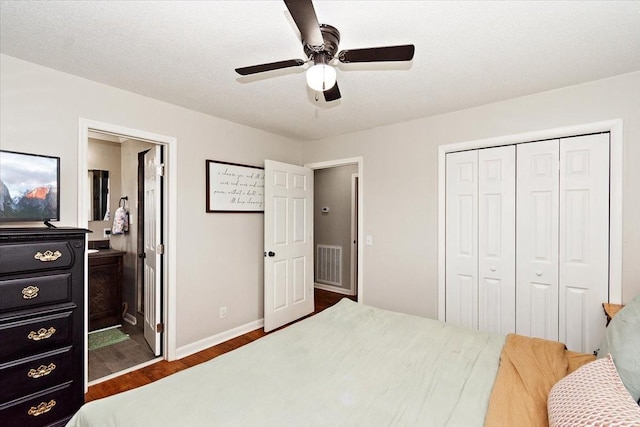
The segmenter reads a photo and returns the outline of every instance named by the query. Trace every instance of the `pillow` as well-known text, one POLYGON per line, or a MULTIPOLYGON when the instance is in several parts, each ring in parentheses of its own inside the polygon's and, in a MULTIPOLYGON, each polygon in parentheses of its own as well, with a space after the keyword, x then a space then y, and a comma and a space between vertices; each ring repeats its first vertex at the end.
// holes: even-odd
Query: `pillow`
POLYGON ((617 427, 625 427, 640 426, 640 408, 630 395, 621 381, 611 356, 595 360, 585 365, 563 378, 552 387, 548 397, 548 415, 550 427, 598 426, 617 427))
POLYGON ((639 401, 640 395, 640 294, 633 301, 621 309, 613 318, 606 329, 605 336, 599 351, 599 357, 604 357, 610 353, 622 381, 634 400, 639 401))

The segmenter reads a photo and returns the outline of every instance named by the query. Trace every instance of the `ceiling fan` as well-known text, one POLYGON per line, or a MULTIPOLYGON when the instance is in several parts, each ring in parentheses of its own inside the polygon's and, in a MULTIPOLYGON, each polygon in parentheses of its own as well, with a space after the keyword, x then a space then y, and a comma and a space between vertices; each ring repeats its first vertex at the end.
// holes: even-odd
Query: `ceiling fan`
POLYGON ((314 90, 323 92, 325 101, 329 102, 342 98, 336 80, 336 71, 329 63, 336 57, 341 63, 364 62, 409 61, 413 58, 415 48, 413 44, 403 45, 343 50, 336 54, 340 38, 340 33, 335 27, 318 23, 312 0, 283 0, 301 34, 304 53, 308 60, 293 59, 239 68, 234 69, 237 73, 244 76, 269 71, 291 67, 301 66, 308 62, 313 61, 313 65, 306 72, 307 84, 314 90))

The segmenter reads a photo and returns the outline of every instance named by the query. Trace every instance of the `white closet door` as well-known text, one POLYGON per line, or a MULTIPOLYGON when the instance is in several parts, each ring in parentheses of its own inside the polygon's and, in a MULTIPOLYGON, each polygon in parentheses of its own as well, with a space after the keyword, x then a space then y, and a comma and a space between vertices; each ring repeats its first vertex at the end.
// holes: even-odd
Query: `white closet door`
POLYGON ((559 266, 559 340, 565 343, 570 351, 591 352, 597 348, 604 334, 605 325, 602 319, 601 303, 608 301, 608 283, 609 195, 609 133, 560 139, 560 237, 559 266))
POLYGON ((559 159, 559 140, 519 144, 517 148, 517 204, 516 208, 517 240, 516 249, 517 253, 516 314, 516 333, 558 341, 558 263, 559 159))
POLYGON ((447 322, 476 329, 478 328, 478 277, 477 270, 478 266, 477 251, 477 212, 478 208, 477 197, 477 174, 478 152, 474 151, 451 153, 446 155, 446 243, 446 287, 445 318, 447 322))
POLYGON ((478 186, 479 190, 478 233, 478 267, 479 329, 484 331, 505 334, 515 332, 515 179, 515 145, 478 150, 478 186))

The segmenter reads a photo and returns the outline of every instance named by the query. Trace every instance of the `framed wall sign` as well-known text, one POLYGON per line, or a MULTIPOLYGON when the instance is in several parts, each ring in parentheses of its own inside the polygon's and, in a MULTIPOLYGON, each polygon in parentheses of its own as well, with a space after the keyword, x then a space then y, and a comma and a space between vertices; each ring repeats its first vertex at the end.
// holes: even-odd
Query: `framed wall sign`
POLYGON ((264 212, 264 169, 260 167, 210 160, 206 160, 206 212, 264 212))

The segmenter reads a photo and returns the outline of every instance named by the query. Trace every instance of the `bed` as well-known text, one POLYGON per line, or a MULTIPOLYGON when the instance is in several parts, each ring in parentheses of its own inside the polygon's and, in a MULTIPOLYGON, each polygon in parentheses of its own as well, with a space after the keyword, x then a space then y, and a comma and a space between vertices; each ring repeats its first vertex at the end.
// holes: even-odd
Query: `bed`
MULTIPOLYGON (((85 404, 67 425, 72 427, 105 426, 443 426, 473 426, 536 425, 547 425, 547 397, 551 388, 562 378, 591 364, 595 356, 567 352, 560 343, 512 335, 504 336, 465 329, 429 319, 378 309, 344 299, 333 307, 226 354, 143 387, 85 404)), ((640 413, 640 409, 629 394, 628 399, 640 413)))

